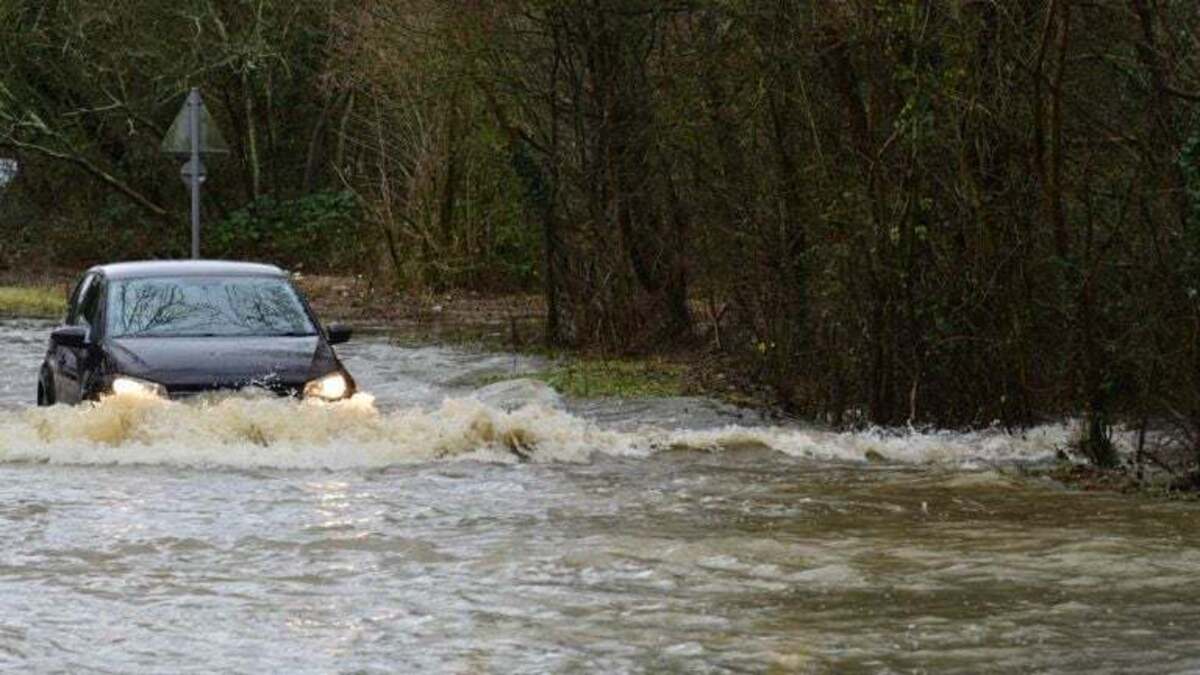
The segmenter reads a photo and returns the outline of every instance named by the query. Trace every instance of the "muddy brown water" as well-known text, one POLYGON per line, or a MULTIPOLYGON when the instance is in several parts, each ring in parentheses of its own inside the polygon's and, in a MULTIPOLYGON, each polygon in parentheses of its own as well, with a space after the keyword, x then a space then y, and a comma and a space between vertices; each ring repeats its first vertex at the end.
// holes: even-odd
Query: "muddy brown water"
POLYGON ((121 399, 86 408, 39 410, 30 405, 47 324, 8 320, 0 331, 0 668, 29 672, 1017 672, 1192 672, 1200 670, 1200 523, 1197 505, 1065 490, 1046 482, 1013 477, 1013 466, 1048 460, 1071 430, 1049 426, 1017 437, 999 433, 836 434, 802 426, 773 427, 744 412, 699 400, 562 402, 550 391, 522 382, 477 392, 478 381, 527 374, 541 364, 509 355, 436 347, 401 347, 371 336, 344 347, 347 364, 374 397, 324 407, 252 396, 183 404, 121 399))

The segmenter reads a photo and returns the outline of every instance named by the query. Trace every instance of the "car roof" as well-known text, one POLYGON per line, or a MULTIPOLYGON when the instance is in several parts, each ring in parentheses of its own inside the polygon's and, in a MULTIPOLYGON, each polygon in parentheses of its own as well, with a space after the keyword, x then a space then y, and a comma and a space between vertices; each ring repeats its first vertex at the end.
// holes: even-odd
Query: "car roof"
POLYGON ((257 276, 286 277, 287 273, 277 266, 257 263, 211 260, 193 260, 167 261, 145 261, 116 263, 96 266, 88 270, 89 273, 99 273, 110 279, 121 279, 182 276, 257 276))

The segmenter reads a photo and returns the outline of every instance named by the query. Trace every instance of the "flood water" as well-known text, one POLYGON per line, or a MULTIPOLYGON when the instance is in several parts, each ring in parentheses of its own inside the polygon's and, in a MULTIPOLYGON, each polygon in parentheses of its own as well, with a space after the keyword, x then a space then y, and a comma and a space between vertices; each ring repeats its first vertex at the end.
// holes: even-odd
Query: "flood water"
POLYGON ((253 397, 186 404, 114 399, 96 407, 41 410, 31 407, 47 324, 0 322, 0 668, 29 672, 950 672, 1186 672, 1200 670, 1200 507, 1194 504, 1066 491, 1044 481, 1013 478, 1016 464, 1048 460, 1070 435, 1064 426, 1024 434, 836 434, 803 427, 774 427, 743 412, 696 400, 559 402, 553 392, 522 382, 476 391, 479 382, 526 375, 540 364, 523 358, 436 347, 403 348, 377 336, 353 342, 340 351, 369 396, 332 407, 253 397))

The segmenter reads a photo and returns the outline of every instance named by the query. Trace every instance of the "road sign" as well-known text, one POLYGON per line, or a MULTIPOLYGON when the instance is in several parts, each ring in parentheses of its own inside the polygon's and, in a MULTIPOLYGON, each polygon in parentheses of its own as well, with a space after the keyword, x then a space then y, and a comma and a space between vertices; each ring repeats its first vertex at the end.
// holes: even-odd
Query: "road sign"
MULTIPOLYGON (((180 171, 182 180, 186 186, 190 187, 192 183, 192 177, 195 172, 193 161, 189 160, 183 164, 180 171)), ((207 169, 202 159, 199 159, 199 179, 202 184, 206 181, 207 175, 207 169)))
POLYGON ((181 160, 190 159, 192 152, 190 111, 195 107, 198 116, 199 138, 199 151, 201 155, 226 154, 230 151, 224 138, 199 94, 198 89, 193 89, 165 136, 161 147, 163 152, 174 156, 181 160))
POLYGON ((200 209, 201 187, 206 178, 206 169, 202 160, 203 155, 228 153, 227 146, 211 115, 204 104, 198 89, 194 87, 189 93, 187 100, 168 131, 161 145, 162 151, 186 162, 181 170, 184 182, 191 190, 192 259, 200 258, 200 209))

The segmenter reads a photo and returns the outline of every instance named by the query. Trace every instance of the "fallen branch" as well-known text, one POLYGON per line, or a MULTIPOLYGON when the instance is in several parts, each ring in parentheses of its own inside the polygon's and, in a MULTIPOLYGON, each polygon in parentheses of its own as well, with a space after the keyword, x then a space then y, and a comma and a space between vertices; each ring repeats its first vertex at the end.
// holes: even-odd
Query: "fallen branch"
POLYGON ((144 209, 157 217, 166 219, 170 214, 165 208, 156 204, 130 186, 85 158, 76 154, 63 152, 39 145, 9 138, 0 142, 0 148, 4 148, 35 153, 48 158, 75 164, 97 179, 125 196, 144 209))

